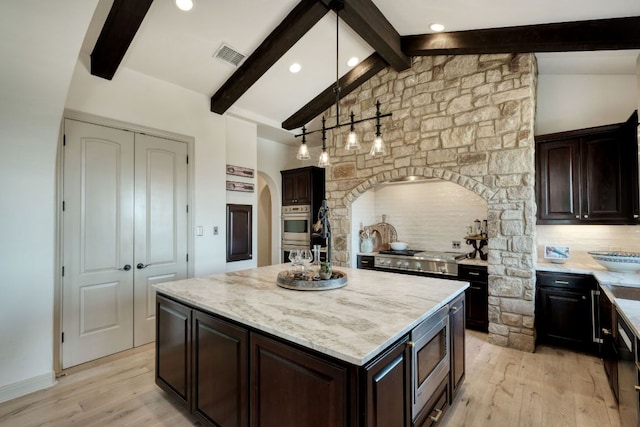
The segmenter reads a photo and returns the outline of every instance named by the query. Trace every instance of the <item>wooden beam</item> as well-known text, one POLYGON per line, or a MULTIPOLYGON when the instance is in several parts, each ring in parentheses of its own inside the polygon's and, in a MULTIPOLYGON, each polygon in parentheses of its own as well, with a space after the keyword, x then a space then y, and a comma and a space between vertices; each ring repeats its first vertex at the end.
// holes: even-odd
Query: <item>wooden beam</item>
MULTIPOLYGON (((344 0, 344 7, 339 13, 340 18, 365 40, 374 50, 380 54, 383 59, 397 71, 401 71, 410 68, 411 64, 411 60, 401 48, 401 38, 399 34, 374 3, 370 0, 344 0)), ((337 0, 320 0, 329 7, 333 7, 337 0)))
MULTIPOLYGON (((378 53, 374 53, 367 58, 339 79, 340 91, 340 98, 344 97, 387 66, 388 65, 382 57, 378 53)), ((283 128, 289 130, 295 129, 301 127, 330 107, 335 104, 336 100, 335 89, 335 84, 332 85, 326 89, 298 111, 291 116, 282 123, 283 128)))
POLYGON ((91 74, 108 80, 112 79, 141 24, 154 0, 114 0, 113 4, 93 50, 91 54, 91 74))
POLYGON ((277 27, 244 62, 211 98, 211 111, 222 115, 237 100, 274 64, 330 10, 322 3, 317 0, 302 0, 277 27))
POLYGON ((534 25, 420 35, 402 37, 402 49, 405 54, 412 56, 424 56, 446 54, 520 53, 535 52, 558 52, 636 49, 640 48, 640 16, 619 18, 534 25))

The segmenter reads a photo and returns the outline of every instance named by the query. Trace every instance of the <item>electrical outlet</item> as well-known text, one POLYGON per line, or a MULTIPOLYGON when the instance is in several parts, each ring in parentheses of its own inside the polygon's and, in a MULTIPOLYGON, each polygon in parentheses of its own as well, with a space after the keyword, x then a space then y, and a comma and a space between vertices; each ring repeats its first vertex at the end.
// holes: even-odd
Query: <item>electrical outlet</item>
POLYGON ((218 226, 214 226, 213 229, 213 235, 217 235, 219 234, 218 230, 218 226))
POLYGON ((459 241, 452 241, 452 248, 455 249, 460 249, 461 242, 459 241))

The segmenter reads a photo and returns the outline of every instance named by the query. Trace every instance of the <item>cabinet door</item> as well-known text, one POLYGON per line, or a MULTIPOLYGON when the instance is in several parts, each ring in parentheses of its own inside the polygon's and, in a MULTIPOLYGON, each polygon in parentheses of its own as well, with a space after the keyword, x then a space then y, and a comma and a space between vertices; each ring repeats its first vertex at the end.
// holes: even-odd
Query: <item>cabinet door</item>
POLYGON ((601 349, 600 353, 602 358, 605 372, 611 389, 617 401, 618 398, 617 360, 618 359, 617 350, 614 338, 615 327, 617 322, 616 317, 616 312, 611 301, 610 301, 605 292, 601 290, 599 297, 600 336, 602 337, 601 349))
POLYGON ((249 335, 247 330, 198 311, 194 311, 193 320, 193 381, 194 385, 193 404, 193 410, 196 415, 215 425, 234 427, 248 426, 249 422, 248 389, 248 343, 249 335))
POLYGON ((396 427, 409 426, 411 422, 411 377, 410 348, 407 344, 408 336, 366 368, 366 420, 365 425, 369 427, 396 427))
POLYGON ((562 220, 566 223, 578 221, 580 215, 579 183, 580 167, 579 139, 572 139, 538 144, 536 151, 536 159, 538 211, 539 222, 543 223, 547 220, 558 221, 562 220))
POLYGON ((294 204, 296 197, 296 174, 283 172, 282 175, 282 198, 283 196, 282 205, 289 205, 294 204))
POLYGON ((582 190, 584 195, 582 209, 582 220, 588 222, 600 222, 604 221, 621 222, 627 222, 631 219, 632 209, 631 200, 625 187, 631 187, 631 174, 626 172, 624 149, 624 141, 618 137, 620 133, 616 131, 595 137, 584 137, 581 146, 583 163, 582 190), (623 180, 626 175, 630 175, 628 180, 623 180))
POLYGON ((347 369, 286 344, 252 333, 251 340, 251 424, 255 427, 314 426, 347 426, 347 369))
POLYGON ((295 178, 296 198, 295 203, 297 204, 306 205, 311 204, 311 171, 307 170, 296 174, 295 178))
POLYGON ((191 309, 157 294, 156 299, 156 384, 170 394, 176 397, 184 404, 188 404, 191 398, 190 359, 191 309))
POLYGON ((487 283, 477 282, 470 282, 470 287, 465 291, 466 299, 465 309, 466 311, 466 328, 487 332, 488 328, 488 294, 487 283))
POLYGON ((450 329, 450 392, 449 401, 452 402, 457 392, 465 377, 465 295, 463 294, 454 300, 450 305, 450 313, 449 317, 450 329))
POLYGON ((538 337, 540 341, 586 351, 590 349, 592 338, 591 302, 586 291, 581 292, 554 288, 547 288, 543 287, 538 289, 539 306, 540 310, 536 316, 538 323, 538 337))

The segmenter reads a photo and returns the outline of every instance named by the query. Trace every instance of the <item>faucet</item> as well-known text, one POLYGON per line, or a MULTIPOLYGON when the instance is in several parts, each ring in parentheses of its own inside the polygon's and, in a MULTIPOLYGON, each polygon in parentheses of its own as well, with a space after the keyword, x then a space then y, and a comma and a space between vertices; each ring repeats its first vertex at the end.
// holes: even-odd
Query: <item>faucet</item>
POLYGON ((326 199, 324 199, 318 213, 318 219, 322 226, 320 232, 320 237, 327 240, 327 262, 331 265, 332 253, 331 230, 328 216, 329 212, 326 199))

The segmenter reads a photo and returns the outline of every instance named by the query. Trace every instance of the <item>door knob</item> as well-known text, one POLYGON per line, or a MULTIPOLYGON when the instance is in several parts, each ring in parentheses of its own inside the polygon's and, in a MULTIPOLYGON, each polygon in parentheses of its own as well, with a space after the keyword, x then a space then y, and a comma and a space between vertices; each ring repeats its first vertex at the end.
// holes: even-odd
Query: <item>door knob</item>
POLYGON ((122 268, 121 268, 117 270, 124 271, 129 271, 131 269, 131 265, 127 264, 122 268))
POLYGON ((148 264, 138 263, 136 267, 138 269, 143 269, 151 265, 152 264, 148 264))

